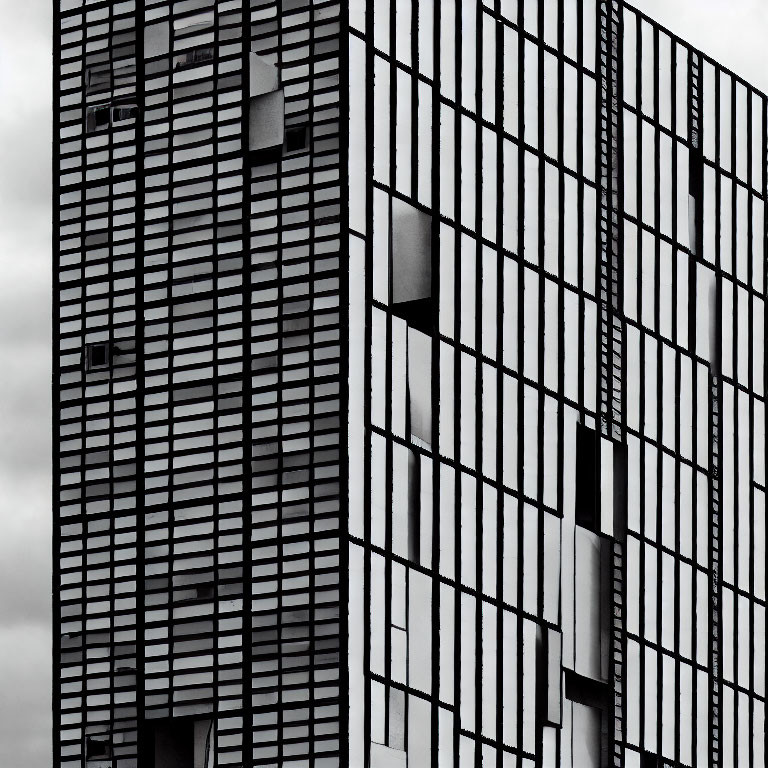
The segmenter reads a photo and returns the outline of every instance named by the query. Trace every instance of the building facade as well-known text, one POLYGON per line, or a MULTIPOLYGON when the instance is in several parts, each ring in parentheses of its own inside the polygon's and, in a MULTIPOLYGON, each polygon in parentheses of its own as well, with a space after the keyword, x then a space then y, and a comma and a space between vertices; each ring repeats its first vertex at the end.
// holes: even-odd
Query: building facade
POLYGON ((768 197, 766 96, 620 0, 323 0, 57 1, 54 17, 54 765, 63 768, 194 768, 270 766, 377 768, 765 767, 765 202, 768 197))

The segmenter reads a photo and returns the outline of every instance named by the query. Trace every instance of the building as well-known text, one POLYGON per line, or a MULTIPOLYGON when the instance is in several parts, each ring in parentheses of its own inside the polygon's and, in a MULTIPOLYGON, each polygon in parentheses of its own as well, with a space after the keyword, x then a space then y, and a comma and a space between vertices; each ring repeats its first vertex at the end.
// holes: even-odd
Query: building
POLYGON ((765 766, 765 305, 766 97, 620 0, 382 0, 370 1, 181 0, 59 1, 55 13, 54 254, 54 765, 63 768, 193 768, 269 766, 379 768, 765 766))

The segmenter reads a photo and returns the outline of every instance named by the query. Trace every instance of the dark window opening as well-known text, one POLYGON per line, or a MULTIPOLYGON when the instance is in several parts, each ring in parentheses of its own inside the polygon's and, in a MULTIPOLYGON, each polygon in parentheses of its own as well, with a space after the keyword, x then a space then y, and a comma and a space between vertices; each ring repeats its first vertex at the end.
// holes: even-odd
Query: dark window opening
POLYGON ((204 719, 186 718, 170 718, 161 720, 148 721, 146 725, 148 731, 146 743, 147 759, 139 763, 147 768, 212 768, 213 764, 212 756, 213 752, 212 740, 213 736, 212 721, 209 717, 204 719))
POLYGON ((113 107, 111 115, 113 123, 137 118, 139 113, 137 105, 122 105, 113 107))
POLYGON ((627 522, 628 468, 627 448, 626 444, 614 443, 613 450, 613 537, 621 542, 626 538, 627 522))
POLYGON ((599 532, 598 485, 597 470, 599 465, 598 460, 598 437, 595 431, 578 423, 576 438, 576 506, 575 515, 577 524, 594 532, 599 532))
POLYGON ((695 255, 700 252, 703 244, 703 155, 699 148, 693 147, 689 150, 689 199, 688 203, 689 245, 691 253, 695 255))
POLYGON ((307 141, 308 131, 306 126, 295 126, 286 129, 285 136, 285 148, 286 152, 297 152, 307 149, 307 141))
POLYGON ((421 549, 420 535, 421 527, 421 494, 422 490, 421 457, 417 452, 409 451, 408 521, 408 556, 411 561, 418 563, 420 559, 421 549))
POLYGON ((109 368, 111 363, 111 348, 108 342, 91 343, 86 346, 86 353, 85 358, 86 366, 86 370, 90 371, 99 370, 105 370, 109 368))
POLYGON ((103 104, 96 106, 88 107, 86 111, 86 133, 92 133, 104 128, 109 127, 111 123, 115 123, 137 118, 139 113, 137 105, 133 104, 103 104))
POLYGON ((109 104, 103 104, 96 106, 88 107, 86 111, 86 133, 92 133, 102 128, 109 126, 110 122, 110 116, 111 108, 109 104))
POLYGON ((641 755, 641 760, 640 764, 641 768, 661 768, 662 764, 659 758, 656 754, 647 751, 643 751, 641 755))
POLYGON ((173 69, 177 70, 194 67, 206 62, 214 60, 214 49, 211 45, 206 47, 198 48, 175 55, 173 61, 173 69))
POLYGON ((426 334, 431 335, 434 327, 433 316, 433 302, 431 298, 424 298, 411 301, 401 302, 394 306, 395 314, 403 319, 411 327, 421 331, 426 334))
POLYGON ((564 674, 565 680, 565 697, 573 702, 597 709, 604 710, 608 708, 610 697, 610 690, 607 683, 596 680, 566 669, 564 674))
POLYGON ((86 760, 101 760, 110 759, 112 755, 112 750, 110 740, 107 734, 102 735, 86 736, 86 760))

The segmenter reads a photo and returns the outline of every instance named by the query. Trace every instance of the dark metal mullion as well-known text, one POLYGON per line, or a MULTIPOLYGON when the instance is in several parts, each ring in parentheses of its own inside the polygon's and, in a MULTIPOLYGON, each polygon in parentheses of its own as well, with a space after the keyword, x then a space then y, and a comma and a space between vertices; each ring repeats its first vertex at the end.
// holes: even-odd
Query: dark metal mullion
MULTIPOLYGON (((755 402, 753 394, 754 388, 754 358, 752 353, 754 346, 754 325, 755 321, 754 302, 751 292, 747 293, 748 340, 747 367, 748 386, 751 391, 748 402, 749 409, 748 440, 749 461, 748 465, 749 487, 749 509, 746 515, 749 532, 748 541, 750 552, 747 580, 749 595, 754 595, 755 589, 754 572, 755 574, 754 559, 751 555, 753 547, 755 524, 755 488, 754 484, 755 472, 755 402)), ((753 259, 753 244, 754 230, 752 213, 753 207, 753 148, 752 144, 753 112, 753 94, 749 88, 746 94, 746 163, 748 192, 747 197, 747 268, 747 283, 751 289, 754 280, 753 259)), ((749 689, 755 691, 755 654, 750 652, 747 660, 749 689)), ((748 721, 752 731, 755 711, 754 697, 750 695, 748 701, 748 721)), ((750 599, 748 605, 748 616, 750 631, 754 627, 755 607, 754 601, 750 599)), ((754 741, 750 740, 747 749, 749 766, 754 766, 754 741)))
MULTIPOLYGON (((768 196, 768 111, 764 97, 762 103, 762 119, 761 123, 763 143, 761 148, 762 152, 761 163, 763 186, 762 192, 764 201, 768 196)), ((768 434, 765 429, 766 417, 763 409, 763 430, 764 436, 761 448, 764 456, 768 455, 768 434)), ((764 296, 768 291, 768 275, 765 268, 765 257, 762 266, 762 283, 760 287, 764 296)), ((763 363, 763 392, 768 391, 768 367, 763 363)), ((750 558, 751 576, 750 586, 753 586, 755 573, 754 558, 750 558)), ((763 323, 764 339, 768 324, 764 312, 763 323)), ((752 660, 752 680, 755 674, 754 654, 752 660)), ((765 231, 761 235, 764 250, 766 245, 765 231)), ((768 741, 768 736, 764 734, 763 741, 764 750, 768 741)))
MULTIPOLYGON (((536 505, 537 525, 536 558, 537 584, 544 585, 544 519, 543 504, 544 482, 544 457, 543 452, 546 396, 542 385, 545 381, 545 345, 547 280, 545 270, 546 233, 545 228, 546 194, 546 164, 541 154, 538 155, 537 209, 538 245, 536 281, 538 285, 538 294, 537 321, 539 338, 534 340, 537 345, 537 412, 536 435, 537 454, 536 463, 536 505)), ((545 90, 544 47, 537 41, 537 145, 542 154, 545 148, 545 90)), ((537 24, 539 41, 543 41, 544 33, 544 3, 539 3, 537 7, 537 24)), ((537 615, 540 619, 544 614, 544 589, 540 588, 537 595, 537 615)), ((539 751, 543 743, 543 732, 537 725, 536 741, 539 751)))
MULTIPOLYGON (((499 651, 504 648, 504 610, 501 602, 504 597, 503 561, 505 531, 504 522, 504 508, 505 494, 503 490, 504 456, 504 430, 499 426, 504 424, 504 371, 502 363, 504 356, 504 325, 499 323, 496 335, 496 395, 497 413, 495 478, 500 485, 496 488, 496 574, 495 595, 499 602, 496 612, 496 697, 497 705, 495 723, 497 741, 503 745, 504 707, 504 682, 505 654, 499 651)), ((499 317, 505 309, 504 302, 505 271, 506 258, 503 248, 504 216, 504 173, 498 171, 496 179, 496 300, 499 317)), ((497 20, 495 24, 495 122, 499 128, 503 128, 505 98, 504 93, 504 25, 497 20)), ((497 164, 499 169, 503 168, 504 156, 504 130, 496 130, 497 164)), ((503 768, 503 748, 496 751, 496 768, 503 768)), ((500 13, 500 0, 495 0, 494 11, 500 13)))
MULTIPOLYGON (((61 142, 53 140, 52 145, 51 163, 52 179, 52 214, 51 249, 53 260, 52 277, 51 312, 54 342, 51 352, 52 380, 52 399, 51 404, 53 427, 51 446, 51 498, 53 514, 51 547, 52 565, 51 577, 52 611, 52 659, 51 663, 52 705, 51 737, 52 741, 52 765, 57 768, 61 765, 62 663, 61 631, 62 627, 62 518, 60 512, 61 480, 61 369, 61 283, 60 279, 61 259, 60 227, 61 221, 61 187, 60 180, 61 142)), ((61 35, 55 32, 52 42, 53 77, 51 84, 51 106, 54 117, 53 132, 61 125, 58 116, 61 74, 61 35)), ((53 30, 60 30, 62 16, 59 3, 54 3, 52 8, 53 20, 53 30)), ((81 641, 81 665, 85 665, 85 637, 83 631, 81 641)), ((85 300, 81 292, 80 313, 84 312, 85 300)), ((81 416, 80 423, 80 435, 84 436, 84 424, 81 416)), ((81 200, 81 218, 85 212, 85 206, 81 200)), ((81 505, 80 516, 81 526, 84 518, 81 505)), ((80 541, 83 548, 85 543, 81 532, 80 541)), ((85 576, 81 570, 81 587, 85 576)), ((84 754, 85 745, 81 740, 81 748, 84 754)), ((85 611, 81 600, 81 615, 85 611)))
MULTIPOLYGON (((674 496, 677 501, 675 518, 674 547, 674 576, 676 585, 680 585, 681 562, 680 555, 682 547, 680 502, 683 498, 681 492, 680 463, 677 459, 681 452, 681 425, 679 405, 682 390, 681 375, 681 354, 675 349, 674 391, 676 398, 676 407, 674 415, 674 449, 675 453, 674 472, 674 496)), ((677 113, 677 79, 675 75, 677 63, 677 43, 670 41, 669 46, 672 69, 670 102, 671 108, 671 179, 672 183, 671 206, 671 231, 673 243, 678 244, 678 154, 677 125, 679 117, 677 113)), ((680 344, 678 325, 677 300, 679 292, 679 282, 678 263, 679 249, 676 244, 672 250, 672 278, 671 335, 680 344)), ((676 588, 674 594, 674 611, 675 621, 673 642, 675 653, 679 655, 681 633, 680 620, 682 605, 680 598, 680 591, 676 588)), ((674 739, 675 760, 679 762, 681 758, 681 731, 679 703, 676 703, 676 717, 674 739)), ((681 690, 681 673, 679 661, 676 657, 674 678, 676 692, 681 690)), ((689 488, 686 497, 691 492, 689 488)))
MULTIPOLYGON (((349 658, 350 557, 349 520, 350 509, 349 498, 349 477, 350 469, 349 452, 350 400, 348 379, 342 376, 340 386, 339 485, 340 504, 339 519, 339 649, 339 691, 340 695, 339 718, 340 763, 348 765, 350 760, 350 740, 349 711, 351 703, 349 665, 342 660, 349 658)), ((349 215, 350 186, 349 181, 349 159, 350 133, 349 129, 350 101, 349 85, 350 61, 348 45, 340 45, 340 77, 339 90, 341 122, 339 127, 340 137, 340 172, 341 190, 340 240, 347 240, 341 251, 346 252, 349 267, 349 254, 348 245, 351 238, 349 215)), ((348 271, 340 280, 340 357, 342 364, 351 365, 349 350, 350 303, 350 289, 348 271)), ((349 41, 349 6, 341 6, 340 11, 340 41, 349 41)), ((362 361, 358 360, 355 365, 361 365, 362 361)))
MULTIPOLYGON (((525 426, 524 403, 524 328, 525 248, 524 228, 525 212, 525 38, 522 32, 524 28, 524 3, 517 3, 518 41, 518 78, 517 82, 518 104, 518 163, 517 216, 517 253, 516 257, 518 274, 517 289, 517 362, 518 372, 516 386, 517 434, 517 486, 519 493, 516 506, 517 518, 517 587, 516 604, 522 608, 524 592, 524 505, 522 499, 524 484, 524 434, 525 426)), ((518 613, 516 625, 517 653, 515 673, 517 681, 523 681, 524 659, 523 649, 524 623, 522 615, 518 613)), ((524 745, 523 717, 517 716, 516 745, 524 745)), ((523 689, 519 684, 516 694, 516 706, 518 714, 523 711, 523 689)))
MULTIPOLYGON (((439 455, 441 410, 444 406, 441 402, 442 379, 441 375, 440 312, 441 296, 440 291, 441 257, 442 249, 440 216, 436 215, 441 209, 440 143, 441 121, 440 83, 441 79, 441 3, 433 3, 433 81, 430 88, 431 98, 432 132, 438 139, 431 142, 431 202, 433 213, 431 220, 432 258, 432 280, 431 291, 433 306, 434 330, 431 341, 431 387, 432 421, 431 442, 433 455, 431 464, 432 472, 432 560, 428 565, 431 569, 432 626, 431 631, 432 662, 431 669, 431 698, 432 702, 430 723, 431 741, 431 768, 439 768, 440 702, 440 671, 442 659, 441 632, 441 583, 439 577, 442 563, 440 546, 442 525, 441 516, 441 464, 439 455)), ((427 4, 432 0, 416 0, 427 4)))
MULTIPOLYGON (((722 386, 719 380, 721 373, 720 365, 721 339, 719 335, 710 353, 717 362, 714 367, 709 369, 710 412, 709 431, 709 467, 710 553, 709 648, 710 673, 709 677, 710 711, 710 757, 712 768, 717 768, 721 764, 722 748, 722 733, 720 725, 722 721, 722 659, 719 638, 722 601, 722 540, 722 490, 720 476, 720 425, 722 421, 722 386)), ((720 213, 721 209, 720 142, 720 74, 717 66, 714 71, 714 105, 715 187, 716 213, 714 250, 715 254, 716 304, 714 308, 715 316, 714 322, 718 324, 721 317, 722 269, 720 246, 721 226, 720 213)))
MULTIPOLYGON (((453 31, 455 43, 454 63, 455 107, 451 112, 454 123, 454 223, 450 230, 450 236, 454 241, 452 266, 454 271, 453 288, 454 324, 451 351, 453 357, 454 399, 452 405, 454 410, 453 437, 454 458, 460 463, 461 451, 461 395, 462 391, 460 346, 462 325, 461 320, 462 297, 461 286, 461 236, 460 231, 462 192, 461 176, 462 166, 461 160, 462 134, 461 108, 463 95, 462 72, 463 44, 461 7, 456 4, 454 15, 455 25, 453 31)), ((452 725, 452 738, 454 755, 460 754, 461 709, 461 692, 463 682, 461 676, 462 635, 457 631, 454 637, 453 679, 454 689, 453 694, 455 710, 452 725)), ((454 579, 456 584, 461 584, 461 559, 462 555, 461 528, 461 469, 455 469, 453 478, 454 482, 453 512, 454 516, 454 579)), ((452 596, 454 600, 454 629, 461 626, 462 606, 461 591, 457 588, 452 596)))
MULTIPOLYGON (((738 383, 738 348, 739 316, 738 293, 736 279, 738 272, 737 229, 737 216, 738 206, 736 176, 737 172, 737 158, 736 145, 738 138, 736 119, 736 84, 732 80, 730 86, 730 123, 731 203, 731 274, 730 289, 732 293, 732 327, 730 353, 733 383, 738 383)), ((745 426, 740 424, 738 387, 734 386, 733 420, 734 424, 734 447, 735 453, 733 467, 733 515, 734 523, 732 543, 732 549, 728 554, 733 563, 733 626, 728 628, 730 632, 730 641, 733 645, 734 685, 738 682, 739 647, 736 639, 739 623, 738 583, 739 579, 738 543, 739 529, 739 462, 736 460, 739 452, 739 437, 745 426)), ((733 710, 738 734, 739 697, 735 694, 733 710)), ((738 736, 734 740, 735 755, 733 757, 737 765, 740 751, 738 736)))
MULTIPOLYGON (((482 734, 483 698, 482 654, 483 638, 483 482, 478 478, 475 482, 475 581, 478 597, 475 606, 475 732, 478 737, 482 734)), ((482 3, 477 3, 475 25, 476 32, 475 101, 475 214, 474 231, 481 236, 483 224, 483 127, 480 118, 482 111, 483 55, 484 51, 483 8, 482 3)), ((482 237, 477 235, 474 239, 475 263, 475 291, 474 304, 475 316, 474 341, 475 349, 482 351, 483 252, 482 237)), ((482 404, 483 386, 483 366, 480 356, 475 356, 475 467, 480 471, 483 465, 483 430, 484 416, 482 404)), ((475 738, 475 760, 477 765, 482 764, 482 742, 480 738, 475 738)))
MULTIPOLYGON (((369 383, 372 379, 372 352, 373 236, 372 226, 373 218, 373 127, 375 118, 373 105, 374 83, 373 11, 372 3, 366 3, 365 32, 366 90, 365 109, 365 129, 366 133, 365 150, 365 217, 366 221, 365 258, 364 344, 363 361, 364 378, 363 415, 364 440, 363 463, 363 496, 365 508, 371 508, 371 482, 372 418, 371 414, 372 408, 369 383)), ((372 710, 371 693, 372 679, 370 674, 371 666, 371 587, 372 551, 369 545, 371 538, 371 515, 363 514, 363 608, 364 622, 363 663, 364 695, 363 708, 364 736, 364 768, 370 765, 370 755, 372 710)), ((386 720, 384 726, 384 740, 387 741, 386 720)))

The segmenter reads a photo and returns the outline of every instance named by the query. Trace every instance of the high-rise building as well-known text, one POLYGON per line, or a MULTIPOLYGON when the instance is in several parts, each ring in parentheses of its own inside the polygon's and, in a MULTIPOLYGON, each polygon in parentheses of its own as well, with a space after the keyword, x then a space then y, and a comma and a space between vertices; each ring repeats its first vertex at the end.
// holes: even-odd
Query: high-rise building
POLYGON ((143 0, 56 0, 54 185, 54 765, 58 768, 336 768, 765 767, 765 205, 768 198, 766 96, 620 0, 143 0))

